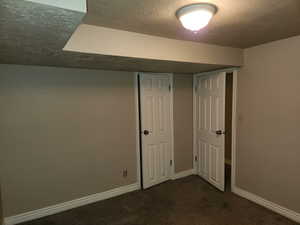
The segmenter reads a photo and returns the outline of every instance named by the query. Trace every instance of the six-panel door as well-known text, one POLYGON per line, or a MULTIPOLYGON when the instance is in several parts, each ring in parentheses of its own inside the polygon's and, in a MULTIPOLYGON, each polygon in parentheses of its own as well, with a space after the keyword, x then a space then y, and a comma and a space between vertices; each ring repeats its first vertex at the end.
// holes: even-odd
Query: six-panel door
POLYGON ((142 149, 142 159, 143 181, 143 187, 146 188, 160 183, 170 179, 172 165, 171 164, 171 113, 171 96, 170 91, 171 75, 167 74, 150 74, 140 73, 140 89, 141 111, 142 149))
POLYGON ((225 115, 224 111, 225 109, 225 72, 218 73, 200 76, 197 76, 196 81, 196 111, 196 145, 198 157, 198 174, 220 190, 224 191, 224 163, 225 157, 224 153, 225 115))

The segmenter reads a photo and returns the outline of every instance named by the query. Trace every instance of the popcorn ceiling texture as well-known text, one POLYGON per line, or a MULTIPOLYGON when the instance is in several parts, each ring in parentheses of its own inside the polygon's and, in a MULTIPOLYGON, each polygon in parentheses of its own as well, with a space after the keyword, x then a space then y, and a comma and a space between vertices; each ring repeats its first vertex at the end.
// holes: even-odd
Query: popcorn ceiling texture
POLYGON ((13 0, 1 0, 0 9, 0 64, 12 64, 33 65, 82 68, 111 70, 134 71, 171 72, 178 72, 193 73, 223 68, 225 66, 216 65, 188 63, 184 63, 172 61, 152 60, 124 57, 89 54, 61 51, 76 28, 80 24, 84 14, 72 11, 25 1, 13 0))
POLYGON ((260 0, 246 1, 224 0, 207 0, 207 2, 216 4, 219 8, 218 12, 209 25, 197 34, 186 31, 181 25, 175 16, 175 11, 181 6, 197 2, 193 0, 157 0, 147 1, 133 0, 129 1, 113 0, 88 0, 88 14, 85 16, 81 13, 19 0, 1 0, 0 9, 0 64, 16 64, 83 68, 113 70, 193 73, 225 68, 221 65, 183 63, 174 61, 152 60, 125 57, 65 52, 62 49, 76 28, 81 22, 89 24, 177 39, 197 41, 206 43, 243 48, 300 34, 300 1, 296 0, 260 0))
POLYGON ((253 0, 249 1, 245 0, 205 0, 204 2, 214 3, 218 7, 218 11, 208 26, 196 34, 191 33, 183 28, 175 15, 176 10, 182 6, 194 3, 203 2, 198 0, 153 0, 149 1, 133 0, 128 1, 120 0, 88 0, 88 14, 84 20, 85 23, 142 33, 184 40, 196 41, 225 46, 244 48, 268 42, 293 36, 300 34, 300 0, 253 0))

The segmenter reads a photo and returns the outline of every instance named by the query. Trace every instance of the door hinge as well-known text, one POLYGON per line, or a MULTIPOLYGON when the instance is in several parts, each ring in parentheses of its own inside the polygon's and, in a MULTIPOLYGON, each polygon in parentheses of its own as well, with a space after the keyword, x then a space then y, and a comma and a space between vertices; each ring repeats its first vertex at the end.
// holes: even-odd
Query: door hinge
POLYGON ((170 160, 170 166, 174 165, 173 164, 173 160, 170 160))
POLYGON ((195 161, 198 161, 198 156, 195 156, 195 161))

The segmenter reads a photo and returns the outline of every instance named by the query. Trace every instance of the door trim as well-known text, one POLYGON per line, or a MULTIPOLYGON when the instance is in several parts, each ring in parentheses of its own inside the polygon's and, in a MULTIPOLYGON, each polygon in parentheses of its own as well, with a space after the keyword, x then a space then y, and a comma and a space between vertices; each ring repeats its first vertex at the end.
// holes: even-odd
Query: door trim
POLYGON ((140 144, 140 128, 139 103, 139 88, 138 73, 134 73, 134 90, 135 108, 136 126, 136 165, 137 169, 136 174, 137 178, 137 182, 139 186, 139 190, 140 189, 142 188, 141 173, 141 162, 140 157, 141 153, 140 144))
POLYGON ((170 113, 171 119, 170 117, 171 123, 170 125, 171 129, 171 159, 173 163, 172 164, 170 179, 173 179, 175 175, 175 167, 174 150, 174 107, 173 103, 174 99, 174 76, 171 72, 170 75, 170 93, 171 91, 170 96, 170 111, 171 109, 170 113))
POLYGON ((233 81, 232 112, 232 147, 231 152, 232 150, 231 169, 231 192, 234 188, 236 183, 236 134, 237 110, 236 105, 237 107, 237 77, 238 69, 240 68, 229 68, 227 69, 219 70, 201 73, 194 74, 193 77, 193 168, 196 175, 198 170, 197 166, 196 155, 197 155, 196 140, 196 79, 200 76, 214 74, 220 72, 232 72, 233 74, 233 81))
POLYGON ((196 153, 197 149, 196 130, 196 125, 197 121, 196 112, 196 80, 199 75, 200 74, 194 74, 193 77, 193 169, 195 172, 196 175, 198 171, 198 167, 197 163, 198 159, 196 159, 197 154, 196 153))
POLYGON ((233 80, 232 107, 232 146, 231 153, 232 151, 231 162, 231 191, 233 190, 236 185, 236 148, 237 122, 237 90, 238 70, 236 69, 232 71, 233 73, 233 80))
MULTIPOLYGON (((144 72, 135 72, 134 75, 134 86, 135 98, 136 130, 136 141, 137 173, 137 181, 142 189, 143 189, 143 183, 141 169, 142 171, 142 164, 141 157, 142 151, 141 147, 142 147, 140 140, 141 140, 140 121, 140 108, 139 103, 140 105, 139 81, 138 76, 144 72)), ((171 84, 170 93, 170 118, 171 140, 171 155, 172 165, 171 169, 170 180, 174 179, 175 173, 174 147, 174 105, 173 107, 174 99, 174 77, 173 73, 158 73, 161 74, 170 75, 170 86, 171 84)), ((157 74, 157 73, 145 72, 143 73, 148 74, 157 74)))

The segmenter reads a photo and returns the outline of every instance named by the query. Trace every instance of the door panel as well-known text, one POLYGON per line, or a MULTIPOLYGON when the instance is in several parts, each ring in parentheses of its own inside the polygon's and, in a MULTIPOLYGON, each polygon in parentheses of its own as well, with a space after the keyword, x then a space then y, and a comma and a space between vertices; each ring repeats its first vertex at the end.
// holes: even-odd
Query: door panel
POLYGON ((141 129, 149 131, 146 135, 142 132, 142 157, 143 187, 147 188, 170 179, 172 166, 170 163, 172 157, 171 144, 171 112, 172 114, 171 105, 171 93, 169 87, 171 80, 171 75, 167 74, 153 74, 141 73, 140 76, 141 116, 141 129))
POLYGON ((225 121, 225 73, 214 73, 216 74, 202 75, 197 76, 196 81, 196 120, 197 124, 196 135, 195 134, 198 153, 198 174, 220 190, 224 191, 224 133, 220 134, 216 134, 216 131, 224 132, 225 126, 224 119, 225 121))

